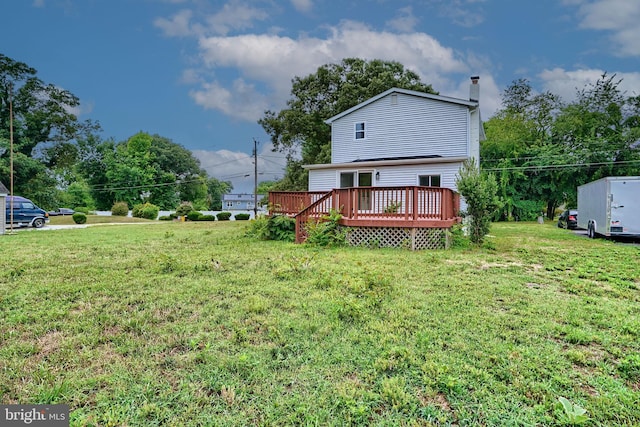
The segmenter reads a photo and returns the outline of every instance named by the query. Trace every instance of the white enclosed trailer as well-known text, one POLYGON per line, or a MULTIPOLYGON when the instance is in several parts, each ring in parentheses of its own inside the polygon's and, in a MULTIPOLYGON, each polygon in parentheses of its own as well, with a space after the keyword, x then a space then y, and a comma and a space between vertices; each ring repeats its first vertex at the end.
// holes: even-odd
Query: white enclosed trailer
POLYGON ((609 237, 619 236, 624 237, 640 237, 640 176, 627 176, 625 177, 606 177, 578 187, 578 227, 587 230, 590 238, 594 238, 598 235, 609 237))

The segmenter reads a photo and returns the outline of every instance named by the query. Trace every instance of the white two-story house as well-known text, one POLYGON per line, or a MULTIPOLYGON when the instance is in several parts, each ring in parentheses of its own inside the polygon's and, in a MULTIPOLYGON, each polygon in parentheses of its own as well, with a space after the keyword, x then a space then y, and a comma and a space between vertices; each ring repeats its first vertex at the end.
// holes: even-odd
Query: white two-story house
POLYGON ((479 107, 479 86, 477 77, 472 77, 469 99, 461 99, 396 88, 390 89, 326 120, 331 127, 331 164, 304 165, 309 172, 309 191, 326 191, 336 188, 363 186, 400 186, 411 185, 441 187, 456 189, 455 182, 457 173, 465 160, 471 158, 479 162, 479 145, 484 136, 479 107))
POLYGON ((470 158, 479 163, 479 145, 484 136, 480 115, 478 77, 472 77, 469 99, 461 99, 396 88, 390 89, 326 120, 331 127, 331 164, 304 165, 309 172, 309 192, 271 192, 269 196, 270 212, 296 216, 296 242, 305 241, 305 224, 310 221, 321 221, 331 209, 341 213, 340 224, 349 227, 349 241, 356 245, 378 242, 384 246, 401 246, 407 244, 413 249, 447 247, 448 236, 447 230, 460 220, 459 211, 464 205, 456 191, 456 177, 464 162, 470 158))

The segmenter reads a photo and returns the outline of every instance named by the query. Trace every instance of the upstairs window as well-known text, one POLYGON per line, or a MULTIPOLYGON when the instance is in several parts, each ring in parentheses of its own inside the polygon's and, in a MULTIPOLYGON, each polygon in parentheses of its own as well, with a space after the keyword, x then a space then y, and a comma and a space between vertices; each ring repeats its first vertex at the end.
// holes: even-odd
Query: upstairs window
POLYGON ((439 187, 441 186, 440 179, 440 175, 420 175, 419 178, 419 185, 422 186, 439 187))
POLYGON ((359 122, 355 124, 355 139, 365 139, 365 122, 359 122))

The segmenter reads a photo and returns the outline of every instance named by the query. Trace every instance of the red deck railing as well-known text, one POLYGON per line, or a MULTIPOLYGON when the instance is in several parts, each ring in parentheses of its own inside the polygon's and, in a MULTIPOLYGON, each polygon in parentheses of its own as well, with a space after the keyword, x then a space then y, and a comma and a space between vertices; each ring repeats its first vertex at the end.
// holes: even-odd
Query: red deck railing
POLYGON ((293 216, 297 214, 327 193, 328 192, 309 192, 300 191, 296 192, 269 192, 268 198, 269 214, 279 214, 293 216))
POLYGON ((419 227, 423 228, 438 227, 446 228, 458 221, 459 203, 459 194, 448 188, 413 186, 404 187, 359 187, 336 189, 329 192, 281 192, 269 193, 270 212, 296 216, 296 242, 302 242, 306 238, 304 226, 310 219, 320 220, 333 209, 339 210, 343 216, 340 223, 347 226, 400 227, 419 227))

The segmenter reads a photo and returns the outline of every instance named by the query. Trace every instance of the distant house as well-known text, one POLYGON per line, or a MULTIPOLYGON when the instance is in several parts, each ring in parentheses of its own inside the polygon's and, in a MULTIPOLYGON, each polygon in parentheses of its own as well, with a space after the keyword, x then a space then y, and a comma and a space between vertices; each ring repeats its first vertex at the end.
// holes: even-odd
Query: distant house
MULTIPOLYGON (((241 211, 254 210, 255 204, 255 199, 253 194, 224 194, 222 200, 222 209, 228 211, 241 211)), ((260 201, 264 198, 264 195, 257 195, 258 205, 258 209, 261 209, 260 201)))
POLYGON ((456 177, 465 160, 472 159, 479 165, 480 141, 485 138, 480 116, 478 77, 471 77, 470 99, 462 99, 397 88, 392 88, 326 120, 331 127, 331 164, 304 165, 309 172, 308 192, 269 192, 269 203, 273 212, 296 216, 296 241, 301 242, 306 239, 304 223, 311 220, 320 220, 331 209, 339 210, 342 215, 341 224, 350 227, 350 240, 352 244, 367 244, 374 241, 386 246, 410 245, 413 249, 436 247, 445 240, 446 230, 459 220, 460 199, 456 191, 456 177))

